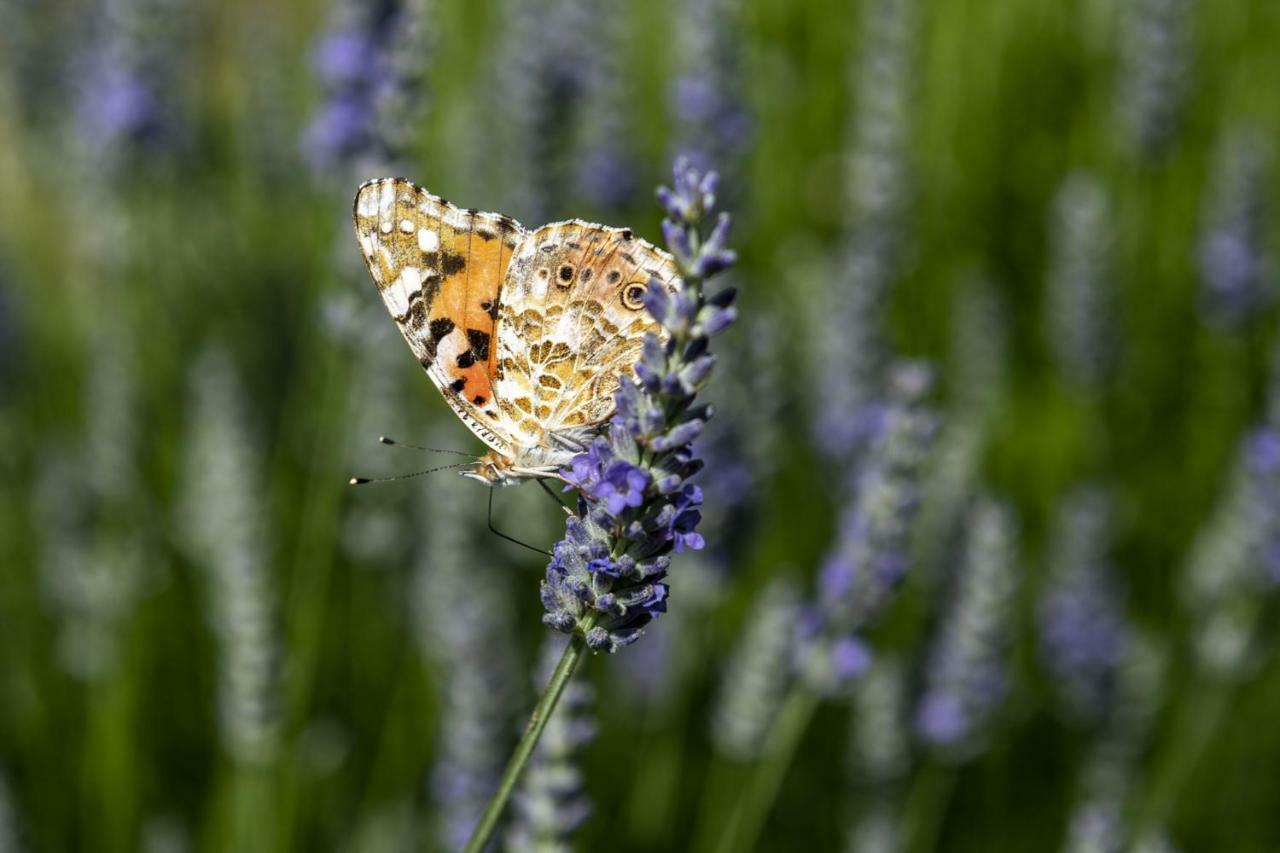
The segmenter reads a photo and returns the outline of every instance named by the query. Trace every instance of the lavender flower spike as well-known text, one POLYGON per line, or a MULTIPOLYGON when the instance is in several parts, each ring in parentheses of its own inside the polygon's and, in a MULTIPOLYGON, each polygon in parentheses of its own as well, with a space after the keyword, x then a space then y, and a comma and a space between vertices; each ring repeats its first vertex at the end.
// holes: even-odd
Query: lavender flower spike
POLYGON ((838 541, 821 568, 819 601, 801 621, 798 670, 810 687, 821 693, 833 693, 866 671, 871 655, 859 636, 885 612, 906 571, 908 537, 917 507, 921 467, 935 429, 935 417, 923 404, 932 381, 930 371, 920 364, 905 362, 895 367, 888 380, 889 396, 877 413, 866 455, 857 469, 849 492, 852 496, 840 519, 838 541))
POLYGON ((736 761, 747 762, 758 759, 766 741, 766 734, 773 722, 789 685, 787 664, 793 653, 793 631, 798 605, 797 591, 787 579, 774 580, 759 594, 724 672, 713 717, 711 737, 717 752, 736 761))
POLYGON ((703 235, 715 203, 716 175, 695 170, 683 159, 676 162, 673 189, 662 188, 657 193, 668 214, 662 227, 682 277, 682 286, 672 295, 660 286, 648 287, 644 304, 670 335, 665 345, 654 335, 647 336, 634 378, 623 377, 616 394, 617 411, 608 431, 571 462, 563 477, 579 491, 577 514, 567 521, 565 538, 555 545, 541 590, 545 623, 562 632, 582 636, 590 648, 612 652, 638 639, 648 623, 666 610, 668 587, 664 582, 673 552, 701 548, 705 542, 696 530, 701 517, 702 490, 688 480, 703 466, 691 447, 711 413, 708 407, 695 405, 697 392, 704 386, 715 363, 708 341, 735 321, 734 290, 724 289, 707 296, 703 282, 734 263, 734 254, 727 248, 729 217, 721 213, 710 234, 703 235))
POLYGON ((1201 284, 1201 299, 1206 321, 1230 329, 1237 329, 1276 301, 1276 269, 1268 237, 1272 220, 1268 203, 1272 166, 1267 136, 1252 128, 1236 128, 1219 145, 1197 253, 1201 284))
POLYGON ((1052 550, 1050 579, 1040 602, 1040 644, 1043 659, 1072 718, 1086 724, 1100 721, 1110 706, 1116 673, 1125 658, 1127 628, 1107 557, 1109 545, 1109 503, 1104 492, 1094 487, 1071 494, 1059 510, 1052 550))
POLYGON ((1014 519, 1008 507, 989 499, 981 499, 973 509, 968 526, 969 536, 956 582, 953 605, 944 619, 929 662, 924 695, 917 712, 916 725, 922 739, 958 759, 975 749, 986 725, 1008 691, 1004 656, 1016 586, 1014 519))

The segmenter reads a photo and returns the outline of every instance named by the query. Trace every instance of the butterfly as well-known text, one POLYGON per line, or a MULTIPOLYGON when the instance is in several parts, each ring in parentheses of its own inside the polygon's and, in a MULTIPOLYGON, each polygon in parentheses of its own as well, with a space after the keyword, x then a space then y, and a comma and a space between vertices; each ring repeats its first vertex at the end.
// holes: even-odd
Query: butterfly
POLYGON ((645 334, 652 333, 665 343, 667 335, 643 304, 647 288, 655 284, 675 293, 681 285, 673 257, 625 229, 572 220, 544 225, 530 232, 508 216, 457 207, 402 178, 386 178, 365 182, 356 193, 353 212, 354 230, 375 285, 414 355, 455 413, 491 450, 460 473, 495 486, 510 485, 527 478, 556 477, 577 453, 583 452, 615 410, 614 391, 640 358, 645 334))

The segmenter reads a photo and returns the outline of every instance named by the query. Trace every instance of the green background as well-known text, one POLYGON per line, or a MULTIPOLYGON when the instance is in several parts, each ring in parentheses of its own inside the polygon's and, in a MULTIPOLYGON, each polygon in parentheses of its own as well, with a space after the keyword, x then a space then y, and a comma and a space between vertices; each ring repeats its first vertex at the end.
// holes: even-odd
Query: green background
MULTIPOLYGON (((310 170, 298 141, 324 96, 309 57, 331 14, 316 2, 189 4, 143 38, 174 46, 163 88, 180 116, 180 138, 163 150, 102 158, 75 121, 77 63, 103 35, 85 3, 18 3, 6 10, 0 73, 0 591, 0 776, 18 838, 27 850, 435 849, 437 808, 425 781, 439 750, 444 675, 461 653, 435 636, 418 585, 439 568, 501 600, 492 649, 510 649, 510 738, 534 697, 528 672, 544 635, 536 589, 543 561, 484 532, 485 491, 443 475, 350 491, 348 475, 406 473, 436 461, 376 446, 377 435, 479 452, 399 343, 360 264, 346 221, 361 165, 310 170), (214 586, 188 531, 221 516, 188 488, 198 469, 216 469, 259 568, 274 749, 266 759, 235 760, 219 733, 220 644, 214 586), (230 455, 199 456, 201 421, 231 408, 230 455), (230 391, 199 407, 204 370, 231 377, 230 391), (75 660, 99 654, 103 669, 77 676, 75 660)), ((1280 8, 1263 0, 1186 3, 1177 118, 1164 144, 1144 150, 1126 126, 1126 22, 1160 3, 920 0, 908 55, 903 243, 887 316, 894 351, 936 364, 943 423, 969 399, 989 408, 972 488, 1009 500, 1019 521, 1018 608, 1008 615, 1013 689, 978 754, 958 764, 923 758, 906 786, 937 830, 937 850, 1040 850, 1060 847, 1092 734, 1062 718, 1037 655, 1035 614, 1056 506, 1070 487, 1100 482, 1115 498, 1113 562, 1131 620, 1164 651, 1168 666, 1126 814, 1154 820, 1181 850, 1271 850, 1280 845, 1280 683, 1261 589, 1245 597, 1260 608, 1249 667, 1218 678, 1198 669, 1192 641, 1203 603, 1187 593, 1187 554, 1227 490, 1239 440, 1267 409, 1273 319, 1264 312, 1233 328, 1204 321, 1195 248, 1215 198, 1224 139, 1252 127, 1273 157, 1280 109, 1280 8), (1071 172, 1096 173, 1110 198, 1107 317, 1118 353, 1106 381, 1091 389, 1062 378, 1045 320, 1055 194, 1071 172), (974 281, 990 289, 1001 307, 996 326, 975 335, 1006 340, 993 387, 974 388, 956 306, 974 281)), ((706 780, 740 771, 711 746, 716 687, 756 595, 773 576, 792 576, 807 594, 834 531, 843 474, 821 458, 807 437, 824 389, 808 343, 840 278, 843 236, 857 221, 842 180, 857 125, 866 2, 750 2, 723 20, 753 131, 737 162, 726 166, 743 322, 722 341, 723 418, 771 436, 750 527, 706 532, 733 541, 734 564, 712 593, 683 592, 679 557, 672 570, 671 630, 692 598, 654 690, 637 687, 640 645, 584 665, 596 695, 599 734, 582 761, 593 815, 576 836, 581 850, 679 850, 726 819, 706 780), (736 403, 755 369, 772 371, 776 415, 736 403)), ((522 162, 491 153, 534 144, 505 138, 502 26, 517 13, 501 4, 435 0, 421 112, 409 116, 406 176, 456 202, 528 218, 531 211, 504 209, 522 162)), ((595 217, 658 241, 660 212, 647 189, 666 179, 678 132, 667 101, 688 16, 671 1, 607 9, 609 40, 589 44, 614 60, 621 83, 610 100, 565 119, 580 128, 610 109, 640 192, 624 209, 600 209, 562 181, 580 151, 568 126, 536 142, 554 151, 548 218, 595 217)), ((862 796, 847 772, 848 704, 825 702, 800 744, 758 849, 839 850, 862 796)), ((554 509, 528 487, 495 495, 498 526, 543 547, 563 533, 554 509)), ((873 643, 911 656, 942 602, 912 584, 873 643)), ((1274 202, 1274 175, 1255 191, 1274 202)))

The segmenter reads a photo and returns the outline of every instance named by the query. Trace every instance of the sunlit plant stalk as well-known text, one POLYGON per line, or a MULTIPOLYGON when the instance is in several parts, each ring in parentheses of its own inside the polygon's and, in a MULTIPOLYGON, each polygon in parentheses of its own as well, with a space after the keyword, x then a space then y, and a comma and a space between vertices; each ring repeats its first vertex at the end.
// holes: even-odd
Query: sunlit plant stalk
POLYGON ((753 849, 797 749, 820 703, 827 698, 846 698, 854 682, 866 672, 872 657, 863 635, 890 607, 905 570, 908 537, 918 504, 917 493, 922 462, 935 428, 935 418, 924 402, 931 385, 931 372, 917 364, 903 363, 890 370, 888 396, 880 406, 862 462, 852 471, 848 502, 841 515, 839 536, 823 567, 817 601, 799 618, 795 678, 763 740, 762 759, 742 786, 742 793, 726 825, 720 830, 715 848, 720 853, 753 849))
POLYGON ((567 520, 565 537, 554 546, 541 591, 545 623, 571 637, 491 800, 465 850, 478 853, 488 844, 547 723, 585 652, 613 652, 640 639, 647 624, 666 611, 668 588, 665 582, 671 553, 704 546, 696 528, 701 518, 702 491, 688 480, 703 466, 691 447, 711 414, 709 407, 694 405, 716 362, 709 350, 710 338, 728 328, 736 318, 732 288, 707 295, 705 282, 731 266, 737 258, 727 247, 731 219, 721 212, 709 229, 718 179, 714 172, 701 172, 682 159, 676 163, 672 188, 660 187, 657 194, 667 213, 662 225, 666 245, 674 257, 683 284, 674 294, 652 279, 644 295, 645 306, 669 335, 665 344, 654 334, 647 335, 633 377, 621 377, 615 397, 617 411, 608 428, 561 475, 578 493, 577 512, 567 520))

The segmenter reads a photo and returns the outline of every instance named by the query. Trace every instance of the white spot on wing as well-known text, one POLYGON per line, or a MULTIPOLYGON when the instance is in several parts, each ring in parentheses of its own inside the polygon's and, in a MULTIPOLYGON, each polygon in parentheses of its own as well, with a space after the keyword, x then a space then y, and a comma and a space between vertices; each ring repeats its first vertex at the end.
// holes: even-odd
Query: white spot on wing
POLYGON ((394 181, 390 180, 385 180, 381 186, 381 191, 379 199, 379 214, 381 218, 389 220, 392 216, 395 205, 395 188, 394 181))
POLYGON ((403 233, 408 234, 412 233, 414 229, 412 220, 407 219, 402 219, 399 224, 400 229, 403 233))
POLYGON ((402 272, 400 277, 405 296, 406 310, 409 295, 420 290, 422 281, 421 273, 419 269, 415 267, 406 267, 402 272))
POLYGON ((381 224, 380 229, 383 234, 390 234, 393 229, 393 224, 389 221, 383 221, 381 224))
POLYGON ((389 311, 398 316, 406 313, 409 308, 409 296, 421 289, 421 274, 419 269, 415 267, 405 267, 391 287, 387 288, 384 292, 384 297, 389 311))
POLYGON ((408 309, 407 292, 404 283, 406 269, 396 280, 392 285, 383 291, 388 310, 394 315, 403 315, 408 309))
POLYGON ((444 221, 453 228, 460 230, 466 230, 471 226, 471 222, 470 218, 466 212, 456 208, 446 208, 444 214, 444 221))
POLYGON ((357 212, 359 216, 371 217, 377 215, 378 211, 378 188, 375 186, 367 186, 360 193, 357 205, 357 212))
POLYGON ((426 252, 433 252, 437 251, 439 244, 439 238, 437 232, 424 228, 418 230, 418 244, 421 251, 426 252))

